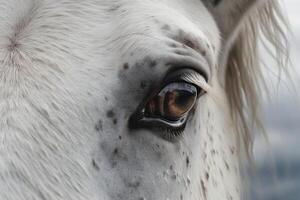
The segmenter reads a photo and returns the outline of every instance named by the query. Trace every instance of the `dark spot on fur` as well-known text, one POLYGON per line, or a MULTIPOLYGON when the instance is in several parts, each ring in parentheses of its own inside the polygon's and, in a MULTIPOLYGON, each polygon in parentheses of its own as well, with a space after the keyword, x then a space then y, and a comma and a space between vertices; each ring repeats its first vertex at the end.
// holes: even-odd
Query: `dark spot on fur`
POLYGON ((96 161, 93 159, 92 161, 92 165, 97 172, 98 170, 99 172, 100 168, 96 161))
POLYGON ((231 154, 233 155, 235 153, 235 149, 236 148, 232 147, 230 149, 231 154))
POLYGON ((122 136, 119 136, 118 139, 121 140, 122 140, 122 136))
POLYGON ((219 169, 220 174, 222 178, 224 177, 223 173, 221 169, 219 169))
POLYGON ((174 48, 178 47, 177 44, 174 43, 173 42, 170 46, 174 48))
POLYGON ((186 159, 186 166, 189 167, 190 161, 189 156, 187 156, 186 159))
POLYGON ((141 81, 140 85, 141 89, 145 89, 147 85, 146 82, 147 81, 141 81))
POLYGON ((104 96, 106 97, 104 97, 105 101, 108 101, 108 97, 104 96))
POLYGON ((166 31, 170 30, 170 26, 166 24, 162 26, 162 30, 168 30, 166 31))
POLYGON ((115 126, 118 122, 119 121, 115 118, 114 120, 113 118, 113 124, 115 124, 115 126))
POLYGON ((95 126, 95 130, 98 131, 102 131, 103 129, 103 127, 102 120, 99 120, 97 124, 95 126))
POLYGON ((149 63, 149 65, 152 69, 153 68, 157 65, 157 61, 156 61, 152 59, 151 59, 149 63))
POLYGON ((117 155, 118 153, 118 148, 115 148, 113 152, 114 155, 117 155))
POLYGON ((120 5, 115 5, 111 7, 108 11, 110 12, 117 11, 120 7, 120 5))
POLYGON ((214 150, 211 150, 211 154, 214 155, 216 154, 216 150, 212 149, 214 150))
POLYGON ((209 135, 209 138, 210 142, 213 142, 213 139, 211 135, 209 135))
POLYGON ((140 180, 136 180, 132 181, 127 181, 126 184, 127 186, 133 188, 137 188, 141 185, 140 180))
POLYGON ((209 173, 207 172, 206 171, 205 175, 207 182, 209 179, 209 173))
POLYGON ((187 180, 188 185, 192 184, 191 183, 191 181, 188 177, 187 180))
POLYGON ((112 118, 116 115, 115 114, 113 110, 109 110, 109 112, 108 110, 106 114, 108 118, 112 118))
POLYGON ((123 66, 124 71, 125 70, 129 69, 129 64, 127 63, 126 62, 123 66))
POLYGON ((180 194, 180 200, 183 200, 183 194, 180 194))
POLYGON ((140 186, 140 182, 138 181, 131 183, 128 184, 129 187, 133 187, 136 188, 140 186))
POLYGON ((227 170, 231 169, 229 167, 229 165, 225 160, 225 165, 227 170))

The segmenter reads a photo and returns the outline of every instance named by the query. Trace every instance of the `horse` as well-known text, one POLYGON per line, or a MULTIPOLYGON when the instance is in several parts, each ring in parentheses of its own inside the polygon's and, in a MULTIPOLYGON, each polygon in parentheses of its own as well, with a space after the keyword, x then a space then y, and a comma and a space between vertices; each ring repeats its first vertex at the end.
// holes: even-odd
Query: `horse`
POLYGON ((275 49, 276 59, 281 63, 286 54, 286 41, 284 17, 278 0, 86 0, 0 0, 0 143, 0 200, 7 200, 195 200, 240 200, 243 195, 242 166, 244 161, 250 160, 254 129, 262 126, 260 119, 260 97, 265 91, 263 85, 263 68, 260 62, 257 41, 263 38, 269 48, 275 49))

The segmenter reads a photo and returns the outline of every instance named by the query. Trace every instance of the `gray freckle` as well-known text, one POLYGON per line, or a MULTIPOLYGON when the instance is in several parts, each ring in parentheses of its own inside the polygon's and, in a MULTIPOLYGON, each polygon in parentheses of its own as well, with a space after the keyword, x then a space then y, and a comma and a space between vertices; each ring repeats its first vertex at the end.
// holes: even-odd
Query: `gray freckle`
POLYGON ((211 154, 214 155, 216 154, 216 150, 212 149, 214 150, 211 150, 211 154))
POLYGON ((119 136, 118 139, 121 140, 122 140, 122 136, 119 136))
POLYGON ((126 62, 123 66, 124 71, 125 70, 129 69, 129 64, 127 63, 126 62))
POLYGON ((113 124, 115 124, 116 125, 118 121, 116 118, 114 119, 113 120, 113 124))
POLYGON ((209 179, 209 175, 207 171, 205 174, 205 175, 207 182, 209 179))
POLYGON ((141 81, 140 86, 142 89, 145 89, 147 85, 146 82, 147 81, 141 81))
POLYGON ((233 155, 235 153, 235 149, 236 148, 232 147, 230 149, 231 154, 233 155))
POLYGON ((176 46, 178 45, 174 43, 173 42, 170 46, 174 48, 178 47, 176 46))
POLYGON ((177 176, 176 174, 175 174, 171 176, 171 179, 176 180, 177 176))
POLYGON ((114 155, 117 155, 118 153, 118 148, 115 148, 113 152, 114 155))
POLYGON ((110 12, 118 10, 120 7, 120 5, 116 5, 112 6, 109 10, 110 12))
POLYGON ((108 110, 106 114, 108 118, 112 118, 116 115, 115 114, 113 110, 109 110, 109 112, 108 110))
POLYGON ((92 161, 92 165, 97 172, 98 170, 99 172, 100 168, 96 161, 93 159, 92 161))
POLYGON ((215 46, 212 46, 213 51, 215 52, 216 50, 215 46))
POLYGON ((161 152, 160 151, 156 151, 158 152, 155 152, 155 156, 156 155, 158 160, 160 160, 162 156, 161 152))
POLYGON ((108 97, 104 96, 106 97, 104 97, 105 101, 108 101, 108 97))
POLYGON ((152 20, 157 24, 161 23, 156 19, 152 20))
POLYGON ((170 30, 170 26, 166 24, 163 26, 162 25, 162 30, 170 30))
POLYGON ((190 178, 187 178, 187 182, 189 186, 191 182, 190 178))
POLYGON ((149 63, 150 68, 154 68, 157 64, 157 61, 156 61, 152 59, 151 59, 149 63))
POLYGON ((102 131, 103 129, 103 127, 102 120, 99 120, 97 124, 95 126, 95 130, 98 131, 102 131))
POLYGON ((225 165, 227 170, 229 170, 230 169, 228 164, 225 160, 225 165))
POLYGON ((189 155, 188 157, 187 155, 186 160, 186 166, 188 167, 190 163, 189 155))
POLYGON ((88 96, 92 96, 93 95, 89 92, 87 92, 88 96))
POLYGON ((134 180, 132 181, 128 181, 126 185, 129 187, 133 188, 137 188, 141 185, 140 180, 134 180))
POLYGON ((180 194, 180 200, 183 200, 183 196, 184 195, 180 194))
POLYGON ((169 169, 173 171, 173 165, 170 165, 169 169))

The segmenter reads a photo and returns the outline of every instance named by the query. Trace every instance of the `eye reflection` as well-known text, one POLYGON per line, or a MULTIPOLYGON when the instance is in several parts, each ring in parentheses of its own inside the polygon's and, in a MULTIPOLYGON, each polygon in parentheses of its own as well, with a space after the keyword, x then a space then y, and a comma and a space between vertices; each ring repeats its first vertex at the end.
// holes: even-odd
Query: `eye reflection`
POLYGON ((146 104, 145 109, 145 117, 151 117, 162 118, 166 120, 173 121, 178 120, 187 114, 193 107, 196 101, 197 97, 197 88, 193 85, 188 83, 182 82, 176 82, 170 84, 165 87, 154 97, 146 104))

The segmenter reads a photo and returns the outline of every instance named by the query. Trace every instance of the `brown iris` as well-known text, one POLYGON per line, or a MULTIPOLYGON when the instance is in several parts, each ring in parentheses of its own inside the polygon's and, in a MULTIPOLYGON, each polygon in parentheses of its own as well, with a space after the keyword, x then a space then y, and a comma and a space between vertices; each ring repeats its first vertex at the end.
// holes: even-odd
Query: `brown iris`
POLYGON ((164 118, 168 120, 178 120, 184 116, 192 109, 197 98, 197 90, 195 86, 191 84, 184 82, 175 82, 168 85, 161 90, 157 95, 150 99, 146 105, 145 110, 145 115, 148 117, 157 117, 164 118))

